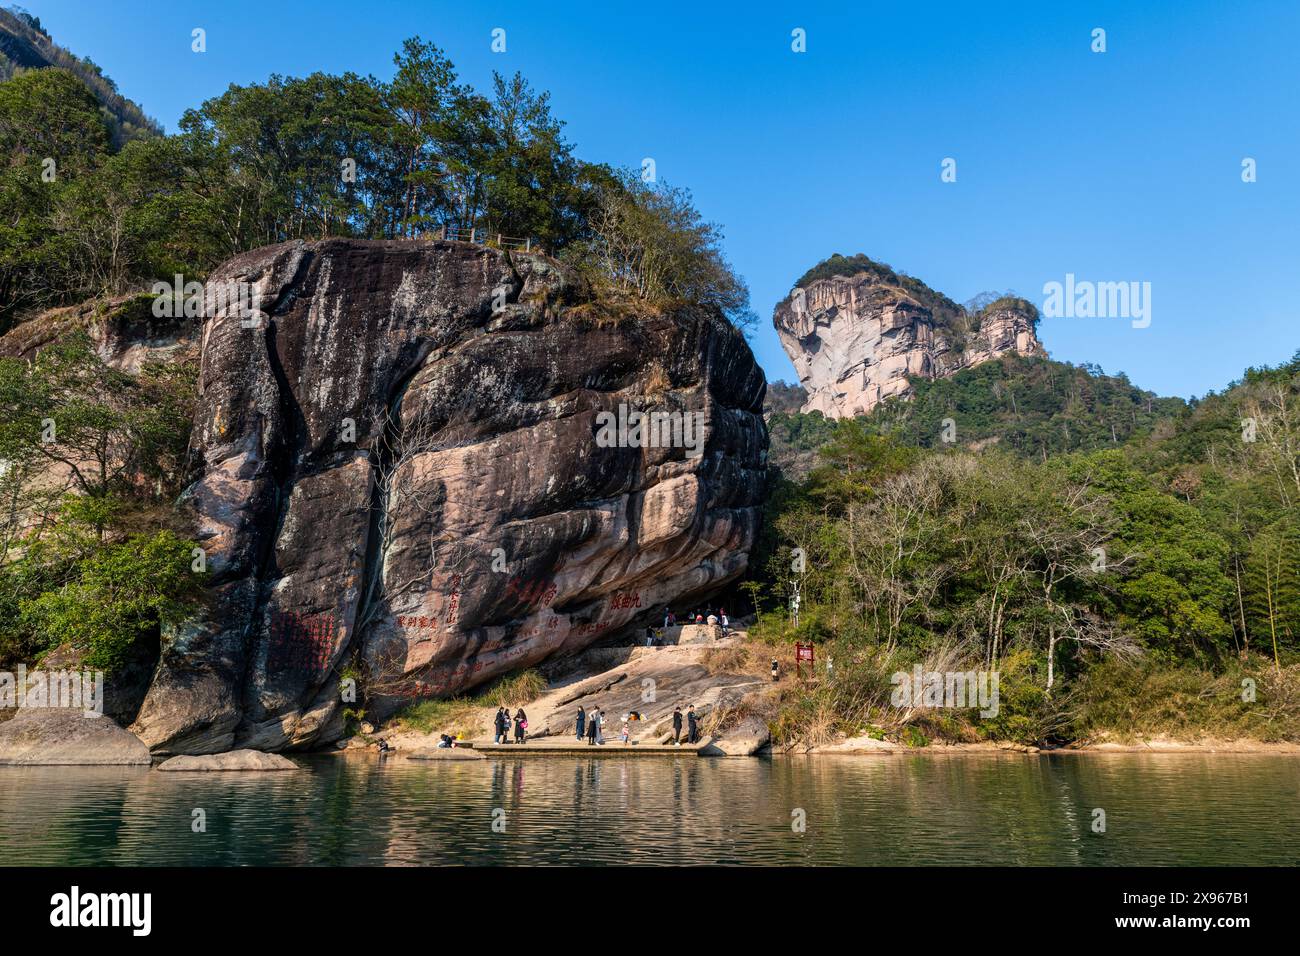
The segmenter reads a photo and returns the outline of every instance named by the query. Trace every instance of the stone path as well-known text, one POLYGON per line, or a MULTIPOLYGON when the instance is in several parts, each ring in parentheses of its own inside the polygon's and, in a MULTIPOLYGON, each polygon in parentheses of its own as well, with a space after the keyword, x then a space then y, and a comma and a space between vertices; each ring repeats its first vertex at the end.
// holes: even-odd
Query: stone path
MULTIPOLYGON (((596 706, 606 711, 605 747, 622 747, 620 736, 623 715, 636 710, 643 718, 630 724, 630 740, 639 745, 661 745, 671 733, 671 718, 674 707, 679 707, 684 715, 691 704, 701 716, 719 705, 737 702, 745 693, 765 684, 762 679, 743 673, 712 673, 704 661, 710 650, 740 647, 746 634, 735 631, 723 639, 719 628, 691 626, 669 629, 669 638, 680 635, 681 643, 666 646, 592 649, 577 658, 573 675, 553 682, 550 690, 525 708, 529 718, 529 746, 535 741, 571 742, 574 746, 587 747, 576 740, 576 718, 579 707, 587 711, 596 706)), ((493 745, 490 737, 475 741, 475 746, 493 745)))

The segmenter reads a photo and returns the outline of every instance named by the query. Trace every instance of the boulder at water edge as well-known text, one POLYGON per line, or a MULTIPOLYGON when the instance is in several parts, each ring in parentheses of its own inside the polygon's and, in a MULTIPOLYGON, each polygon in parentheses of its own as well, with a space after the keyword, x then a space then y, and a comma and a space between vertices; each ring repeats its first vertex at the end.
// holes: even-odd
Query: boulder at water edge
POLYGON ((213 771, 291 771, 300 769, 294 762, 280 755, 247 749, 242 749, 219 754, 199 755, 183 755, 170 758, 158 766, 158 771, 194 771, 198 772, 213 771))
POLYGON ((148 765, 150 761, 149 749, 140 739, 105 716, 87 716, 77 708, 21 708, 12 719, 0 723, 0 765, 148 765))

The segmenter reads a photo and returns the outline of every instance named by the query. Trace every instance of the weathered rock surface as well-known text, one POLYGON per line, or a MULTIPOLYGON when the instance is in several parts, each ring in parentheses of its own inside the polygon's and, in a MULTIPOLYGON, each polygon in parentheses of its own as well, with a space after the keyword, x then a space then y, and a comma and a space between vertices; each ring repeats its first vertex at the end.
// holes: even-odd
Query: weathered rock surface
POLYGON ((100 358, 112 368, 136 375, 147 361, 168 361, 191 354, 198 320, 182 316, 157 318, 153 314, 155 296, 144 294, 93 300, 73 306, 49 310, 11 329, 0 337, 0 357, 13 357, 31 360, 44 348, 76 331, 83 331, 88 335, 100 358))
POLYGON ((714 738, 703 752, 709 755, 734 756, 752 756, 764 749, 770 743, 770 731, 765 721, 756 717, 746 717, 734 726, 722 732, 720 736, 714 738))
POLYGON ((78 709, 29 707, 19 709, 11 719, 0 722, 0 765, 149 765, 150 757, 148 747, 137 737, 105 716, 87 717, 78 709))
POLYGON ((179 755, 163 761, 156 769, 160 771, 179 772, 243 771, 271 772, 299 770, 298 766, 290 760, 278 754, 248 749, 242 749, 224 753, 201 755, 179 755))
POLYGON ((452 242, 330 242, 282 244, 236 257, 210 277, 209 288, 245 282, 262 317, 222 303, 203 321, 199 411, 191 446, 199 476, 187 494, 207 556, 212 599, 205 618, 164 637, 161 660, 133 729, 158 753, 210 753, 236 746, 275 750, 323 745, 342 735, 341 668, 355 662, 369 672, 368 716, 380 718, 411 698, 452 694, 557 654, 574 652, 670 602, 704 597, 742 574, 758 525, 765 478, 764 378, 742 336, 711 311, 688 308, 629 319, 604 313, 552 260, 452 242), (620 407, 702 416, 703 447, 603 447, 597 415, 620 407))
MULTIPOLYGON (((643 719, 629 723, 629 736, 633 741, 658 742, 671 732, 672 711, 678 706, 683 714, 683 737, 685 733, 685 714, 692 704, 702 724, 714 710, 736 707, 749 694, 766 686, 765 681, 745 668, 722 666, 716 654, 741 647, 742 637, 734 635, 711 646, 695 644, 646 647, 596 648, 546 668, 556 673, 548 693, 528 705, 529 737, 553 737, 576 740, 576 712, 597 707, 606 712, 605 738, 611 741, 619 736, 623 715, 636 710, 643 719)), ((482 722, 486 729, 491 719, 486 711, 482 722)))
POLYGON ((957 305, 920 283, 878 266, 849 275, 834 275, 809 281, 806 287, 797 287, 775 308, 774 325, 808 395, 802 410, 836 418, 866 413, 886 398, 911 394, 910 378, 931 379, 947 377, 1006 353, 1045 355, 1035 333, 1036 310, 1019 300, 1003 300, 993 303, 972 321, 957 305))

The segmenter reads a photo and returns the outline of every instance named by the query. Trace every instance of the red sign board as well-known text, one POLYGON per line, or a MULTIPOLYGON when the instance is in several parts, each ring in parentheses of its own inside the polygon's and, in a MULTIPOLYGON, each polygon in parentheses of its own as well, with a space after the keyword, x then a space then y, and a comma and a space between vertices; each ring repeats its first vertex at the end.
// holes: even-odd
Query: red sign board
POLYGON ((796 643, 796 661, 804 661, 811 662, 814 660, 813 653, 813 645, 810 644, 796 643))

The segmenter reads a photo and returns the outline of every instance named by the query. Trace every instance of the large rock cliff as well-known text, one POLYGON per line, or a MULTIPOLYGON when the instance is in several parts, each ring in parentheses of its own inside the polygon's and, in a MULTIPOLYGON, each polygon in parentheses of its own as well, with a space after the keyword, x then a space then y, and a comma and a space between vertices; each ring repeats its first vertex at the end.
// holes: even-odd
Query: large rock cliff
POLYGON ((765 380, 743 338, 714 312, 692 308, 624 317, 585 297, 555 261, 452 242, 329 241, 274 246, 234 258, 209 279, 208 288, 247 289, 252 297, 227 296, 210 307, 201 329, 200 407, 191 444, 199 477, 184 498, 196 517, 211 579, 211 601, 202 619, 165 636, 160 663, 133 730, 157 753, 306 748, 338 738, 344 721, 340 678, 363 674, 373 717, 420 697, 452 694, 619 631, 667 602, 700 598, 742 575, 756 533, 764 488, 767 438, 761 415, 765 380), (665 413, 661 440, 604 426, 621 408, 665 413), (704 424, 698 445, 688 430, 666 430, 695 416, 704 424))
POLYGON ((802 410, 837 418, 866 413, 886 398, 911 394, 910 378, 943 378, 1011 351, 1023 355, 1046 355, 1035 334, 1037 311, 1029 302, 1009 297, 996 300, 977 312, 970 312, 921 283, 861 256, 848 258, 837 256, 811 271, 774 310, 774 326, 808 396, 802 410))

